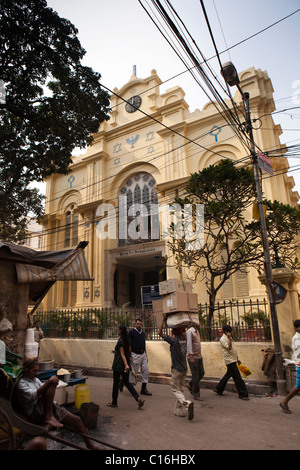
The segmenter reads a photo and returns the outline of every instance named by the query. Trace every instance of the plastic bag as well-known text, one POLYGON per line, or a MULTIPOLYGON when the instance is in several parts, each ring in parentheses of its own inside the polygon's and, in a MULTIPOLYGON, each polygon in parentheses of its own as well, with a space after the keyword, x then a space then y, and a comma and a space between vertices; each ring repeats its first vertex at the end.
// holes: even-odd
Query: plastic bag
POLYGON ((238 364, 238 367, 243 376, 246 377, 252 374, 252 372, 248 367, 243 364, 238 364))
POLYGON ((129 383, 133 384, 131 385, 136 385, 137 381, 137 378, 135 373, 133 369, 132 368, 129 372, 129 383))

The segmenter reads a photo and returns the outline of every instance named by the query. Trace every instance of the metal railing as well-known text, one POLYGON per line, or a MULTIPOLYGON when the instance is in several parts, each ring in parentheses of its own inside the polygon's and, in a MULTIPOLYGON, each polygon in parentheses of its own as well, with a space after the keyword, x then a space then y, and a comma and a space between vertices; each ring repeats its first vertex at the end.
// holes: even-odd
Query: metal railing
MULTIPOLYGON (((86 309, 55 310, 35 313, 34 319, 41 322, 45 337, 95 339, 110 339, 118 337, 118 327, 123 324, 129 329, 133 327, 136 318, 143 318, 144 328, 148 340, 159 340, 158 330, 159 326, 151 308, 142 310, 130 308, 126 309, 118 308, 104 309, 90 308, 86 309)), ((213 318, 209 327, 208 314, 209 308, 208 304, 199 304, 200 333, 202 341, 218 341, 222 334, 222 325, 229 324, 233 329, 233 336, 235 341, 257 342, 262 341, 271 341, 271 333, 270 320, 268 312, 268 304, 266 300, 250 301, 242 301, 220 302, 216 304, 213 318)), ((168 328, 167 333, 171 333, 168 328)))
POLYGON ((200 334, 203 341, 216 341, 223 335, 222 327, 227 324, 233 328, 233 339, 236 341, 253 342, 270 341, 272 340, 270 316, 268 312, 268 303, 266 299, 260 300, 258 299, 254 301, 250 299, 249 301, 238 301, 240 300, 217 302, 210 327, 208 324, 209 304, 199 304, 200 334))

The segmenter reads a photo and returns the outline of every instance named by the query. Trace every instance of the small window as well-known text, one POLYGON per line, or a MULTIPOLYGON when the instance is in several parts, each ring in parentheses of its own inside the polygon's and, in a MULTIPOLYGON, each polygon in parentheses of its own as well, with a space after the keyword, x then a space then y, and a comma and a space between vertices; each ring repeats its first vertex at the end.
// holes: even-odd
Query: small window
POLYGON ((79 218, 77 213, 72 213, 71 211, 67 211, 65 215, 65 237, 64 246, 67 247, 73 246, 77 245, 78 241, 78 222, 79 218))

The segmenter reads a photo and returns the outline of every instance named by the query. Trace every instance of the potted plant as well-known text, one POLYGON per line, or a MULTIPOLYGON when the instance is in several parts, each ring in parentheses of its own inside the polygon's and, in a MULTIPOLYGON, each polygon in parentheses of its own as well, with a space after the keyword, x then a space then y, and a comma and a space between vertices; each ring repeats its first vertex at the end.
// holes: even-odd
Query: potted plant
POLYGON ((254 314, 250 312, 247 313, 241 317, 246 324, 247 328, 246 329, 246 336, 251 339, 255 338, 256 334, 255 327, 255 323, 256 323, 254 314))
POLYGON ((269 315, 262 310, 260 310, 254 314, 256 318, 260 325, 262 325, 264 333, 264 336, 266 340, 271 340, 271 328, 270 319, 269 315))

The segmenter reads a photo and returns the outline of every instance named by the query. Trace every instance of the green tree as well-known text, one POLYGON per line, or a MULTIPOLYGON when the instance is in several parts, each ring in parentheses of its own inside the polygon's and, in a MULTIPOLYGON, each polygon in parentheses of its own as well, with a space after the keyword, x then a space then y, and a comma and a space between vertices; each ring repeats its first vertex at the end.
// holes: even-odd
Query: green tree
POLYGON ((265 200, 264 203, 267 209, 266 214, 266 223, 267 227, 271 259, 273 267, 286 266, 294 270, 299 268, 299 257, 300 240, 299 236, 300 232, 300 211, 299 206, 295 207, 276 201, 265 200))
POLYGON ((249 216, 245 218, 245 211, 252 208, 252 204, 256 197, 256 190, 254 178, 252 171, 246 168, 239 168, 230 160, 222 160, 217 166, 210 166, 199 172, 192 174, 185 188, 185 196, 175 201, 183 207, 187 204, 204 204, 204 219, 203 223, 204 235, 204 243, 195 250, 187 250, 187 240, 185 236, 179 239, 175 237, 177 228, 175 225, 171 226, 171 234, 173 238, 169 245, 174 256, 178 267, 183 266, 191 268, 192 278, 204 281, 209 298, 208 326, 210 326, 215 308, 216 297, 218 292, 224 284, 233 274, 250 265, 256 265, 261 262, 262 254, 261 243, 257 236, 257 222, 249 222, 249 216))
POLYGON ((108 118, 109 106, 109 96, 101 87, 99 74, 81 63, 85 53, 77 37, 77 30, 71 22, 58 16, 47 4, 45 0, 0 0, 0 79, 6 94, 0 105, 0 239, 14 241, 22 239, 28 211, 31 210, 33 217, 42 213, 42 197, 28 185, 35 181, 40 182, 46 177, 54 173, 66 174, 72 161, 71 154, 74 147, 84 147, 92 142, 92 134, 98 131, 100 123, 108 118))
MULTIPOLYGON (((205 282, 206 288, 209 298, 209 312, 206 324, 210 327, 214 312, 217 294, 226 281, 236 272, 241 271, 250 266, 262 271, 263 267, 264 256, 261 238, 260 224, 259 220, 252 220, 252 208, 257 199, 256 188, 253 172, 247 168, 239 168, 230 160, 222 160, 218 165, 210 166, 199 172, 192 174, 185 188, 185 196, 174 201, 183 208, 187 204, 204 204, 204 219, 203 223, 204 239, 202 245, 192 250, 187 249, 188 241, 183 230, 183 236, 177 239, 178 227, 173 223, 171 227, 171 234, 173 238, 169 245, 175 258, 177 267, 186 267, 191 268, 191 274, 194 280, 199 279, 205 282)), ((299 247, 300 219, 300 209, 277 201, 273 202, 266 200, 265 204, 267 208, 266 219, 271 259, 274 266, 278 266, 278 261, 294 270, 300 266, 297 254, 299 247)), ((187 224, 193 224, 195 230, 195 218, 192 214, 192 220, 186 220, 187 224)))

